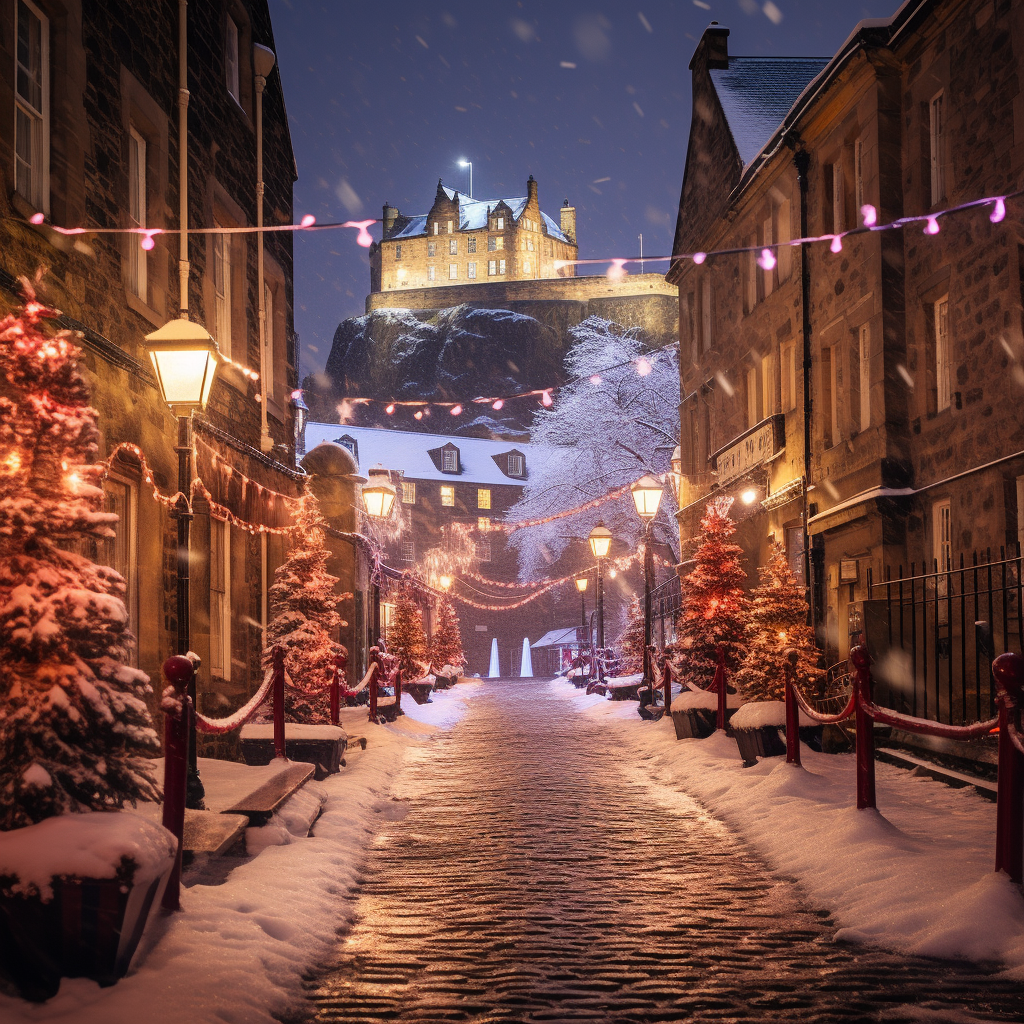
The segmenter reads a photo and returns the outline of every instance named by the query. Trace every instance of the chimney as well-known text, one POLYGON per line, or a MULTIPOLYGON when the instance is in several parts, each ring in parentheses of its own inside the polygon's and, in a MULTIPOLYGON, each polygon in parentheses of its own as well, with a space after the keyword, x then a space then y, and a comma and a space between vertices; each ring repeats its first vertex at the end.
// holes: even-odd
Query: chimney
POLYGON ((705 69, 728 69, 729 65, 728 43, 729 29, 719 26, 718 21, 713 21, 705 31, 692 57, 688 67, 691 72, 697 67, 701 66, 705 69))
POLYGON ((528 177, 527 186, 527 195, 528 205, 531 201, 539 205, 537 183, 532 174, 528 177))
POLYGON ((575 207, 569 205, 568 199, 566 198, 560 210, 560 228, 572 244, 576 244, 576 212, 575 207))
POLYGON ((382 222, 384 239, 388 238, 399 215, 399 210, 391 206, 385 202, 383 209, 382 222))

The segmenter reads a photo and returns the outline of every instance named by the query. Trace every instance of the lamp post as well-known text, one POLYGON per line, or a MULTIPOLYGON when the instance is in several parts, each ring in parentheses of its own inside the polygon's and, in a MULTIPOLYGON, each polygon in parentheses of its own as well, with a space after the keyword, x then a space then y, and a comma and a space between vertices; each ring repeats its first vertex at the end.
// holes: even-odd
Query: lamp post
POLYGON ((588 584, 588 579, 585 577, 577 577, 575 581, 575 585, 581 596, 581 625, 585 628, 587 624, 585 605, 585 594, 588 584))
POLYGON ((264 207, 262 100, 267 78, 275 66, 276 56, 270 49, 259 44, 253 44, 253 63, 255 74, 256 112, 256 149, 257 171, 256 193, 257 223, 258 322, 259 326, 261 411, 261 450, 267 455, 273 448, 273 439, 269 432, 268 419, 268 368, 272 366, 272 332, 268 333, 264 276, 264 241, 263 237, 264 207))
POLYGON ((652 686, 651 699, 653 703, 653 675, 650 670, 649 657, 649 649, 652 639, 652 611, 651 584, 654 572, 650 533, 652 524, 658 510, 663 492, 661 483, 651 475, 646 475, 632 485, 631 490, 637 513, 644 524, 644 644, 643 663, 644 681, 652 686))
MULTIPOLYGON (((603 652, 604 647, 603 589, 603 568, 602 559, 607 556, 612 538, 611 532, 604 526, 603 521, 599 521, 588 537, 588 543, 597 562, 597 629, 598 635, 597 642, 598 650, 603 652)), ((603 653, 598 657, 598 672, 599 678, 603 679, 603 653)))
MULTIPOLYGON (((171 514, 177 521, 177 548, 176 571, 177 654, 185 656, 190 649, 190 617, 189 598, 190 576, 190 526, 193 514, 190 502, 192 438, 192 414, 205 408, 213 385, 219 360, 217 345, 205 328, 186 319, 172 320, 146 337, 146 348, 151 358, 162 398, 177 418, 178 494, 171 514)), ((189 738, 189 759, 186 798, 186 806, 196 810, 204 807, 204 788, 198 774, 194 717, 189 738)), ((189 686, 189 697, 196 703, 196 684, 194 674, 189 686)))
POLYGON ((468 167, 470 180, 469 185, 469 198, 473 199, 472 162, 463 159, 459 159, 458 163, 460 167, 468 167))
MULTIPOLYGON (((389 517, 397 495, 396 489, 390 480, 390 473, 379 464, 368 471, 368 481, 362 490, 364 507, 368 517, 377 522, 383 522, 389 517)), ((380 589, 379 578, 372 580, 373 594, 373 610, 372 633, 375 643, 379 640, 380 630, 380 589)))

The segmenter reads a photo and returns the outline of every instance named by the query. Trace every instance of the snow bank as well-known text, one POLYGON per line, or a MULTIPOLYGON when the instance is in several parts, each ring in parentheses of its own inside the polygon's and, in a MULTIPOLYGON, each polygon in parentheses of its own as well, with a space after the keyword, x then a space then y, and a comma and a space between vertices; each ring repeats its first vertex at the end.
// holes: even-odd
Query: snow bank
POLYGON ((127 811, 87 812, 57 816, 27 827, 0 833, 0 876, 12 876, 19 880, 11 887, 14 892, 29 894, 38 892, 46 902, 53 897, 51 882, 55 876, 72 875, 96 878, 115 878, 124 857, 136 864, 133 882, 143 886, 160 874, 175 853, 176 842, 172 834, 160 825, 127 811))
MULTIPOLYGON (((730 722, 732 729, 754 729, 766 726, 774 726, 781 727, 785 725, 786 714, 784 701, 763 701, 745 703, 736 711, 730 722)), ((809 718, 803 711, 798 709, 800 727, 814 726, 818 724, 809 718)))
POLYGON ((423 741, 458 721, 469 698, 483 687, 478 683, 435 695, 433 704, 407 707, 405 716, 390 726, 367 723, 367 708, 342 708, 343 724, 350 735, 366 735, 368 748, 353 757, 349 767, 320 784, 327 801, 310 837, 264 848, 260 855, 234 869, 223 884, 203 884, 203 873, 186 873, 180 913, 151 922, 131 975, 106 990, 85 979, 65 979, 57 996, 40 1007, 0 994, 0 1019, 6 1024, 53 1024, 195 1024, 214 1020, 221 1024, 272 1024, 302 999, 302 977, 312 967, 327 960, 352 914, 351 893, 358 881, 364 852, 381 819, 396 807, 388 792, 406 756, 431 756, 423 741))
MULTIPOLYGON (((680 711, 695 709, 717 710, 718 704, 718 694, 704 691, 692 691, 688 690, 681 693, 671 702, 670 711, 680 711)), ((739 708, 743 702, 738 693, 727 694, 726 701, 727 708, 739 708)))
POLYGON ((621 756, 643 759, 644 771, 638 774, 651 789, 653 801, 678 800, 681 792, 696 798, 739 832, 774 869, 797 880, 815 904, 828 910, 837 924, 837 940, 870 943, 911 954, 1002 963, 1014 976, 1024 978, 1024 896, 1005 876, 994 874, 995 805, 968 789, 956 789, 883 763, 875 764, 879 811, 855 809, 855 755, 821 755, 802 745, 803 768, 785 764, 784 758, 765 758, 751 768, 741 768, 736 741, 720 733, 703 740, 675 740, 670 723, 640 721, 634 707, 583 694, 561 681, 550 688, 615 736, 621 756))

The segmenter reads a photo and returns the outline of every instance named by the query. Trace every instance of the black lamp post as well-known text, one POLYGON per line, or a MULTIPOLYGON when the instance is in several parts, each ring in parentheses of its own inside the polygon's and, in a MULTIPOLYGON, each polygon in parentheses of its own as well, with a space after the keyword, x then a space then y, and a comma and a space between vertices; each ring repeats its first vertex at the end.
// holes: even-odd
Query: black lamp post
MULTIPOLYGON (((171 514, 177 521, 176 598, 177 633, 176 653, 183 656, 190 650, 190 527, 193 514, 190 501, 192 440, 192 414, 205 408, 211 391, 220 356, 214 339, 202 326, 186 319, 172 320, 146 337, 146 348, 150 355, 163 399, 177 418, 178 495, 171 514)), ((190 733, 186 801, 186 807, 203 810, 205 792, 198 772, 194 717, 190 733)), ((195 674, 187 689, 194 706, 197 700, 195 674)))
POLYGON ((588 579, 585 577, 576 577, 575 584, 581 596, 581 625, 585 628, 587 624, 585 605, 585 594, 588 584, 588 579))
POLYGON ((651 544, 651 526, 658 510, 663 492, 662 485, 656 478, 646 475, 630 487, 637 512, 644 524, 644 647, 643 662, 644 682, 652 686, 651 700, 653 704, 653 675, 649 661, 649 650, 652 640, 652 610, 651 585, 654 574, 653 555, 651 544))
POLYGON ((612 538, 611 532, 604 526, 603 521, 599 521, 588 537, 588 543, 597 562, 597 629, 598 635, 597 644, 599 652, 598 661, 598 677, 603 680, 603 663, 604 635, 603 600, 603 566, 602 559, 608 555, 612 538))
MULTIPOLYGON (((390 479, 390 473, 379 464, 368 472, 368 483, 361 489, 366 513, 374 522, 382 522, 388 519, 397 496, 397 491, 390 479)), ((372 646, 379 641, 381 628, 380 617, 380 589, 379 580, 375 580, 371 583, 373 590, 373 613, 372 632, 374 639, 372 646)))

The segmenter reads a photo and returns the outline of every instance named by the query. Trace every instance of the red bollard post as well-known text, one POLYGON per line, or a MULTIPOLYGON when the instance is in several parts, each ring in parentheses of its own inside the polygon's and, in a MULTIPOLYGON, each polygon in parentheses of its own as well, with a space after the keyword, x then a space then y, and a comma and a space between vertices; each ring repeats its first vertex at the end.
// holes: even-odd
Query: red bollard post
POLYGON ((284 671, 284 649, 280 646, 275 646, 273 650, 274 747, 275 751, 275 759, 286 759, 285 722, 284 671))
POLYGON ((369 721, 377 722, 378 680, 380 674, 381 662, 378 648, 375 647, 370 650, 371 666, 371 674, 369 686, 369 721))
POLYGON ((402 692, 402 669, 400 665, 395 672, 395 698, 396 718, 401 712, 400 707, 402 692))
POLYGON ((162 898, 162 905, 165 910, 172 911, 180 909, 180 880, 182 868, 184 820, 190 723, 192 708, 187 691, 194 674, 192 662, 187 657, 176 655, 167 659, 163 666, 163 673, 169 685, 165 691, 162 706, 165 713, 164 746, 164 795, 162 823, 177 839, 178 845, 174 864, 162 898))
POLYGON ((864 706, 872 701, 871 659, 866 647, 859 645, 850 650, 850 659, 855 667, 854 689, 856 698, 855 709, 857 777, 857 808, 862 809, 876 807, 873 719, 866 712, 864 706))
POLYGON ((992 673, 998 688, 999 722, 996 851, 995 871, 1005 871, 1013 882, 1020 883, 1024 874, 1024 757, 1014 744, 1010 734, 1011 722, 1019 731, 1021 697, 1024 686, 1024 657, 1015 653, 1004 653, 993 661, 992 673))
POLYGON ((716 730, 725 730, 726 726, 727 687, 726 680, 725 653, 724 646, 719 645, 716 671, 713 681, 713 686, 717 688, 717 703, 716 730))
POLYGON ((661 660, 662 682, 663 682, 665 714, 666 719, 670 718, 671 702, 671 691, 672 677, 670 660, 667 654, 663 652, 661 660))
POLYGON ((332 725, 338 726, 340 719, 340 694, 341 680, 344 675, 347 664, 347 655, 339 654, 334 657, 334 665, 330 691, 330 715, 332 725))
POLYGON ((798 766, 802 765, 799 741, 799 707, 795 696, 796 676, 796 667, 799 656, 797 650, 790 648, 785 655, 785 695, 787 762, 798 766))

